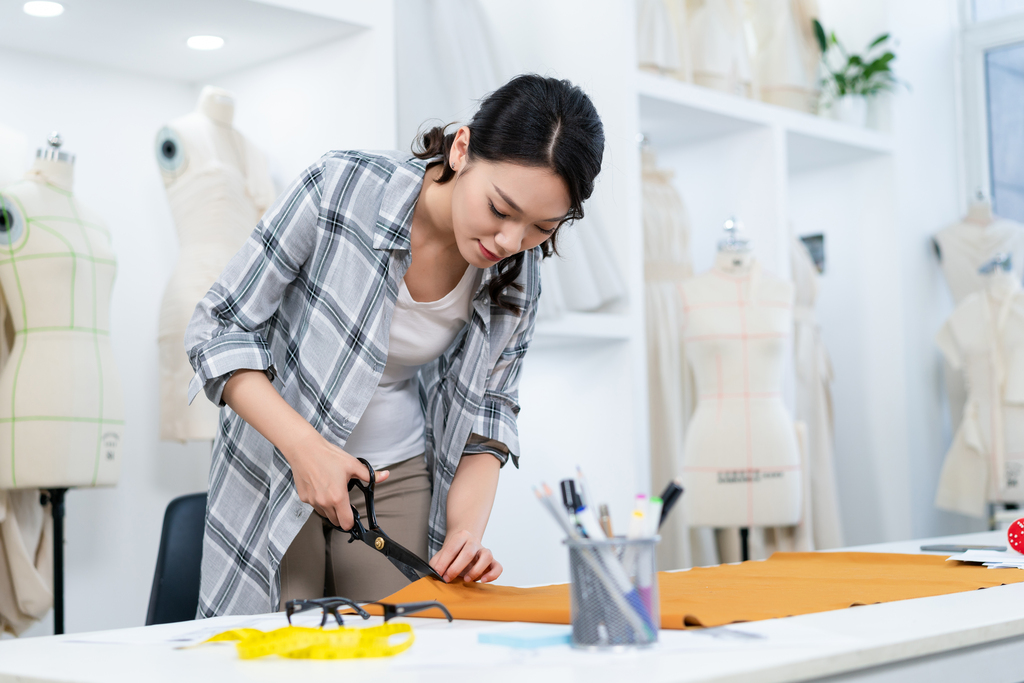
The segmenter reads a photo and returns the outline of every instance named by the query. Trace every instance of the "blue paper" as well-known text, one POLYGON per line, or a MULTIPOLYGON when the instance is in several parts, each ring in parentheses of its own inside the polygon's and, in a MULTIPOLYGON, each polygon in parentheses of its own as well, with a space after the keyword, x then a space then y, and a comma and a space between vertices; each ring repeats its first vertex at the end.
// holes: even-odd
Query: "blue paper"
POLYGON ((485 632, 478 633, 478 643, 500 645, 514 648, 529 649, 570 644, 571 638, 571 627, 560 625, 525 624, 512 626, 485 632))

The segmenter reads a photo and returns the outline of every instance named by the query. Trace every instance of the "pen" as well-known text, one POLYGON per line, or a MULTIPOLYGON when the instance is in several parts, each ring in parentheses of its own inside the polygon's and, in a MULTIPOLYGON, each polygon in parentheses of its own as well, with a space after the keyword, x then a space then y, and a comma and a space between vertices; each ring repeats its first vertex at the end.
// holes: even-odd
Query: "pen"
POLYGON ((563 504, 567 511, 571 522, 586 536, 586 531, 581 526, 577 516, 577 510, 582 507, 582 503, 576 489, 574 480, 570 479, 565 479, 560 482, 560 486, 563 504))
POLYGON ((663 502, 658 527, 662 525, 682 494, 684 490, 678 479, 669 483, 660 496, 663 502))
POLYGON ((663 501, 660 497, 653 497, 649 499, 648 509, 648 513, 646 517, 647 529, 646 536, 656 536, 660 524, 663 501))
POLYGON ((576 467, 577 475, 577 479, 579 486, 580 506, 588 505, 591 503, 590 492, 581 468, 578 464, 576 467))
MULTIPOLYGON (((651 619, 636 590, 631 586, 621 566, 615 558, 611 558, 618 567, 618 572, 622 574, 621 578, 614 578, 591 549, 583 548, 580 555, 603 584, 608 594, 632 628, 638 632, 652 633, 651 619), (622 592, 622 579, 626 581, 628 592, 622 592)), ((581 540, 576 531, 569 523, 565 516, 559 513, 555 504, 552 500, 553 493, 547 485, 543 484, 543 493, 534 488, 535 495, 572 540, 581 540)))
POLYGON ((601 504, 599 507, 599 519, 602 530, 607 537, 610 538, 614 537, 612 524, 609 512, 609 508, 607 504, 601 504))

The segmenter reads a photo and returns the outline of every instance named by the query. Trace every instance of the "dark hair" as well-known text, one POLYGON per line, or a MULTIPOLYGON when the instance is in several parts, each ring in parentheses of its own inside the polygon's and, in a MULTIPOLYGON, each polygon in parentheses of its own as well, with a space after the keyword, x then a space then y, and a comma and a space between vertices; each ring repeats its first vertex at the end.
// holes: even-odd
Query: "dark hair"
MULTIPOLYGON (((571 205, 567 218, 541 246, 544 258, 556 253, 556 233, 566 223, 581 219, 584 215, 583 204, 593 193, 594 180, 601 170, 604 142, 603 124, 589 97, 569 81, 527 74, 514 78, 484 99, 468 125, 470 134, 467 157, 492 162, 510 162, 522 165, 549 168, 562 178, 568 189, 571 205)), ((442 172, 437 182, 446 183, 456 176, 448 161, 455 134, 445 132, 450 125, 433 127, 419 137, 419 149, 414 148, 415 156, 423 160, 441 158, 427 167, 443 164, 442 172)), ((522 269, 525 254, 521 252, 499 262, 497 275, 488 286, 492 303, 518 313, 518 307, 502 298, 502 293, 507 286, 519 287, 515 282, 522 269)))

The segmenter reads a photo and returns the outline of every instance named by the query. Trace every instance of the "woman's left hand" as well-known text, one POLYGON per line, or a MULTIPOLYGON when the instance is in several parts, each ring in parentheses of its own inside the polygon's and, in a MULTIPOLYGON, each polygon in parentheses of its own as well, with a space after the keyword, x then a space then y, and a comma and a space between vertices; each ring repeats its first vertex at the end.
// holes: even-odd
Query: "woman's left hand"
POLYGON ((441 549, 430 561, 431 566, 447 583, 458 577, 468 581, 490 582, 498 578, 503 570, 502 565, 495 560, 490 550, 482 546, 481 541, 468 531, 456 530, 448 533, 441 549))

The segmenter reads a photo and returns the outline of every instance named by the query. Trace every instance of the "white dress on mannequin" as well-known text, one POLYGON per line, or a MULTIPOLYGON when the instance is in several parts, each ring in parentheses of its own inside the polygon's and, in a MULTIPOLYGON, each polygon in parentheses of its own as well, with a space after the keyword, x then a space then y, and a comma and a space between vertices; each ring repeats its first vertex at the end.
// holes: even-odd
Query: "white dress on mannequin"
POLYGON ((818 291, 818 273, 810 254, 802 241, 794 236, 791 247, 791 265, 795 290, 794 321, 794 355, 796 374, 795 417, 807 425, 807 442, 811 517, 813 521, 814 548, 821 549, 843 547, 843 539, 834 462, 834 425, 831 386, 833 375, 832 366, 815 314, 815 307, 818 291))
POLYGON ((817 14, 817 0, 760 0, 750 5, 758 46, 754 62, 761 99, 766 102, 809 112, 815 112, 819 93, 817 79, 820 51, 813 33, 811 21, 817 14))
POLYGON ((698 403, 687 432, 683 457, 684 507, 689 524, 714 527, 752 527, 797 525, 803 518, 804 489, 800 450, 793 421, 783 402, 781 394, 786 340, 792 332, 793 285, 762 271, 753 256, 718 253, 714 269, 682 284, 681 289, 685 314, 684 337, 698 392, 698 403))
POLYGON ((666 0, 637 0, 637 54, 638 64, 641 68, 659 73, 674 73, 679 71, 682 66, 680 59, 680 42, 676 24, 666 0))
POLYGON ((753 93, 753 81, 749 53, 744 34, 742 9, 739 0, 704 0, 689 18, 688 32, 693 68, 693 79, 696 84, 750 98, 753 93))
MULTIPOLYGON (((7 632, 18 635, 36 621, 44 617, 52 605, 53 597, 51 585, 53 548, 52 539, 52 519, 49 513, 49 507, 40 505, 38 489, 18 489, 14 490, 0 490, 0 633, 7 632)), ((24 176, 28 145, 24 135, 0 125, 0 189, 24 176)), ((6 330, 0 334, 0 368, 7 365, 13 335, 6 330)), ((11 325, 5 301, 0 297, 0 326, 11 325)), ((2 227, 9 227, 5 218, 2 227)))
MULTIPOLYGON (((644 149, 642 153, 645 284, 651 447, 651 490, 657 492, 680 474, 686 428, 695 404, 692 378, 682 337, 683 309, 679 286, 693 274, 690 250, 690 224, 685 204, 671 183, 672 173, 658 169, 652 150, 644 149)), ((713 536, 704 529, 692 529, 687 523, 681 505, 666 521, 659 532, 662 538, 658 555, 659 569, 671 569, 718 563, 713 536)))
MULTIPOLYGON (((1024 274, 1024 226, 1010 220, 993 217, 990 202, 983 200, 972 203, 965 219, 942 230, 933 237, 939 250, 942 270, 955 304, 959 305, 969 295, 985 289, 987 280, 977 270, 997 253, 1009 253, 1012 257, 1013 273, 1019 282, 1024 274)), ((967 398, 967 390, 962 372, 952 368, 946 359, 944 363, 944 375, 953 432, 958 429, 967 398)))
POLYGON ((205 87, 200 96, 197 110, 169 123, 157 135, 156 153, 179 237, 179 256, 162 301, 159 326, 160 376, 160 439, 173 441, 212 440, 216 434, 219 409, 210 402, 198 401, 188 405, 187 389, 194 372, 182 347, 185 330, 195 308, 231 258, 243 244, 275 197, 265 156, 232 127, 234 100, 230 94, 217 88, 205 87))
POLYGON ((943 465, 935 504, 943 509, 980 517, 985 515, 987 502, 1024 502, 1024 294, 1017 275, 998 271, 992 274, 985 290, 967 296, 952 314, 938 334, 936 340, 952 367, 965 373, 968 395, 961 423, 943 465))

